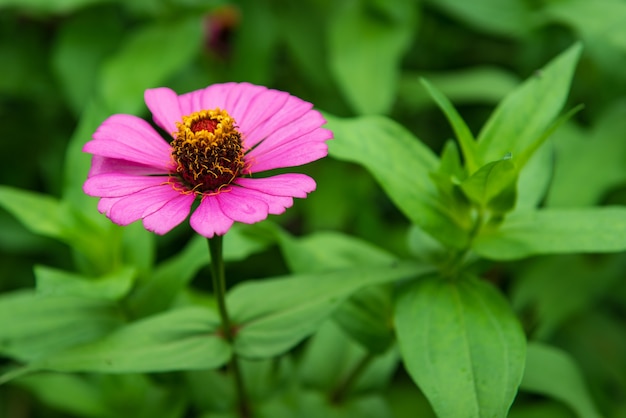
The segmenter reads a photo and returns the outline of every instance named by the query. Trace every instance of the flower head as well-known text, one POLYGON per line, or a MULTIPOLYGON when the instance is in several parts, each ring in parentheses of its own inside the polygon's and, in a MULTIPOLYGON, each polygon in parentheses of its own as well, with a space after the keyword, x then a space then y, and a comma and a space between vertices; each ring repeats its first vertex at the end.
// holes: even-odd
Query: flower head
POLYGON ((194 231, 206 237, 225 234, 234 222, 253 223, 263 220, 270 214, 280 214, 293 204, 293 197, 303 198, 316 187, 314 180, 304 174, 290 173, 259 177, 257 173, 279 168, 298 166, 327 156, 327 146, 325 141, 332 138, 332 132, 321 127, 325 122, 319 111, 313 110, 311 104, 286 93, 247 83, 217 84, 180 96, 167 88, 150 89, 145 92, 145 101, 157 125, 173 137, 171 142, 166 141, 147 121, 132 115, 116 114, 105 120, 82 150, 93 155, 91 170, 83 188, 88 195, 100 197, 98 209, 114 222, 124 226, 141 219, 146 229, 162 235, 187 219, 195 200, 200 201, 189 220, 194 231))

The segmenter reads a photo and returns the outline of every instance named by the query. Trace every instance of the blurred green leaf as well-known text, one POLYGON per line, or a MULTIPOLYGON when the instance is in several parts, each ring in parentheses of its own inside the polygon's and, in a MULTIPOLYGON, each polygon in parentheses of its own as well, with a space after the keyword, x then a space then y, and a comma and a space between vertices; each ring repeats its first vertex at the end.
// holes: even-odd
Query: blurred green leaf
POLYGON ((118 14, 112 9, 99 8, 90 10, 70 16, 59 29, 52 50, 52 68, 62 87, 67 101, 76 115, 80 115, 91 99, 97 88, 96 83, 99 78, 100 67, 105 58, 115 50, 123 34, 123 27, 118 14))
POLYGON ((583 0, 568 0, 563 2, 557 2, 549 3, 542 12, 552 19, 572 25, 579 32, 586 38, 591 39, 597 39, 603 42, 619 48, 623 51, 626 50, 626 27, 622 24, 626 18, 626 5, 623 1, 615 0, 598 0, 591 2, 583 0))
POLYGON ((520 388, 525 391, 546 395, 563 402, 575 411, 580 418, 597 418, 601 417, 587 389, 580 371, 575 363, 567 353, 557 348, 535 342, 528 345, 526 367, 520 388))
POLYGON ((428 267, 406 262, 367 268, 344 269, 327 273, 317 273, 256 281, 249 281, 235 286, 226 296, 232 320, 239 328, 235 342, 235 350, 240 355, 253 358, 274 356, 287 350, 315 331, 340 303, 352 293, 365 286, 418 276, 432 270, 428 267))
POLYGON ((395 16, 383 15, 378 11, 372 10, 365 0, 349 0, 340 4, 333 10, 329 24, 329 65, 341 90, 357 114, 374 114, 387 113, 392 106, 397 88, 400 61, 410 44, 415 29, 414 14, 414 2, 403 0, 393 0, 393 4, 398 11, 395 16))
POLYGON ((35 275, 37 282, 36 289, 38 294, 49 295, 69 296, 91 298, 99 298, 114 301, 119 300, 125 296, 130 290, 133 284, 135 272, 133 268, 127 267, 98 278, 91 278, 68 272, 40 265, 35 267, 35 275))
POLYGON ((87 257, 94 266, 100 266, 101 271, 106 271, 103 266, 113 266, 111 250, 107 244, 107 232, 75 210, 68 204, 47 195, 2 185, 0 185, 0 205, 19 220, 27 229, 36 234, 56 239, 69 245, 74 249, 87 257))
POLYGON ((354 369, 360 366, 360 362, 364 361, 365 368, 351 388, 344 401, 361 393, 371 392, 384 389, 392 378, 398 362, 398 353, 393 349, 379 355, 373 355, 352 340, 333 321, 326 321, 308 342, 298 365, 298 374, 303 385, 326 393, 329 397, 333 397, 354 369))
POLYGON ((72 346, 99 338, 121 324, 121 316, 116 306, 106 299, 88 298, 83 296, 43 295, 25 291, 6 293, 0 297, 0 330, 0 352, 21 361, 28 362, 36 360, 72 346))
POLYGON ((5 7, 18 7, 23 10, 39 13, 69 13, 81 8, 101 3, 112 2, 116 0, 0 0, 0 8, 5 7))
POLYGON ((356 266, 389 264, 397 258, 386 251, 358 238, 336 232, 327 231, 314 233, 297 239, 283 233, 280 240, 281 250, 291 271, 295 273, 310 273, 327 271, 356 266))
POLYGON ((361 164, 368 169, 384 189, 390 198, 411 221, 442 242, 452 247, 461 248, 467 243, 468 238, 462 227, 455 222, 450 213, 453 209, 445 207, 439 200, 437 191, 428 174, 437 170, 438 164, 437 157, 421 142, 401 126, 389 119, 377 116, 369 116, 351 119, 340 119, 327 116, 328 122, 327 127, 334 131, 335 139, 329 145, 330 155, 336 158, 361 164))
POLYGON ((499 292, 490 285, 474 277, 463 277, 453 281, 431 276, 417 281, 399 292, 395 318, 397 333, 401 354, 408 372, 429 400, 438 417, 505 417, 514 398, 523 373, 526 341, 523 331, 508 303, 499 292))
POLYGON ((388 285, 380 285, 367 287, 358 291, 341 304, 334 313, 333 317, 349 335, 373 353, 381 353, 387 350, 394 342, 392 287, 388 285))
POLYGON ((470 200, 474 202, 484 209, 489 208, 500 213, 506 212, 512 209, 515 203, 517 176, 517 171, 515 165, 509 157, 498 161, 491 162, 483 166, 476 172, 461 183, 461 187, 470 200))
POLYGON ((183 19, 147 24, 131 33, 123 43, 123 47, 104 64, 99 85, 101 94, 110 109, 114 109, 116 113, 140 114, 144 110, 143 97, 145 89, 160 86, 177 71, 190 62, 199 52, 202 41, 202 22, 199 16, 183 19))
POLYGON ((106 403, 101 394, 101 389, 94 384, 83 377, 67 374, 45 373, 38 374, 22 377, 15 381, 17 385, 28 389, 32 392, 45 403, 57 409, 82 417, 105 418, 111 416, 110 408, 106 403))
POLYGON ((586 252, 614 252, 626 250, 626 207, 602 207, 583 209, 544 209, 536 211, 522 211, 510 214, 499 227, 484 230, 478 235, 473 244, 473 249, 483 257, 500 260, 510 260, 524 258, 532 255, 543 254, 586 252))
POLYGON ((428 72, 420 73, 404 72, 401 78, 398 91, 399 101, 405 106, 416 111, 432 104, 432 98, 424 89, 422 83, 423 78, 427 80, 438 88, 444 96, 457 105, 478 103, 493 104, 499 102, 519 84, 519 80, 511 73, 499 68, 483 67, 477 67, 444 72, 428 72))
MULTIPOLYGON (((388 264, 397 259, 393 255, 371 244, 353 237, 335 232, 318 232, 296 239, 284 233, 280 241, 282 251, 291 271, 295 273, 307 273, 329 271, 344 268, 368 265, 377 265, 388 264)), ((376 352, 381 352, 387 349, 393 340, 393 329, 391 325, 391 296, 389 287, 373 286, 359 291, 341 304, 335 313, 335 318, 355 339, 376 352)))
POLYGON ((517 196, 515 210, 528 210, 537 208, 544 199, 549 190, 552 186, 554 166, 554 147, 552 141, 548 141, 543 144, 524 166, 519 175, 517 183, 517 196))
POLYGON ((508 153, 512 154, 513 158, 518 158, 537 141, 551 125, 562 109, 565 103, 577 61, 581 53, 582 48, 580 44, 575 44, 550 62, 545 68, 536 72, 534 76, 525 82, 505 98, 499 105, 484 126, 478 137, 478 149, 483 163, 498 160, 508 153))
POLYGON ((532 17, 530 7, 527 3, 521 0, 475 0, 471 2, 465 2, 453 0, 430 0, 429 3, 472 27, 477 30, 509 38, 517 38, 525 36, 532 27, 532 17))
POLYGON ((170 311, 128 324, 100 340, 41 358, 31 364, 33 368, 44 370, 75 372, 130 373, 217 368, 226 363, 230 357, 230 348, 227 342, 218 336, 219 319, 214 311, 197 307, 189 307, 170 311))
POLYGON ((605 110, 590 130, 571 125, 556 135, 554 141, 557 160, 555 166, 554 179, 548 197, 548 205, 552 207, 571 207, 589 206, 599 203, 603 196, 613 188, 620 186, 626 182, 626 170, 624 170, 624 161, 626 161, 626 143, 623 139, 623 129, 626 118, 626 101, 619 101, 610 104, 605 110))
POLYGON ((421 79, 422 83, 432 98, 444 113, 454 131, 462 151, 467 169, 470 175, 479 169, 479 158, 477 154, 477 146, 473 135, 463 119, 456 110, 448 98, 426 79, 421 79))
POLYGON ((232 42, 233 53, 227 73, 228 79, 234 81, 245 81, 265 85, 271 81, 274 68, 272 64, 276 63, 277 39, 281 27, 277 24, 277 20, 268 4, 254 0, 237 0, 237 9, 241 13, 241 23, 236 27, 232 29, 236 36, 232 37, 232 42))
POLYGON ((615 257, 585 257, 577 255, 544 256, 535 260, 518 273, 512 289, 512 302, 516 311, 527 313, 533 320, 531 326, 533 338, 543 340, 550 338, 567 322, 594 309, 620 280, 625 263, 615 257), (567 289, 567 297, 563 297, 563 289, 567 289))

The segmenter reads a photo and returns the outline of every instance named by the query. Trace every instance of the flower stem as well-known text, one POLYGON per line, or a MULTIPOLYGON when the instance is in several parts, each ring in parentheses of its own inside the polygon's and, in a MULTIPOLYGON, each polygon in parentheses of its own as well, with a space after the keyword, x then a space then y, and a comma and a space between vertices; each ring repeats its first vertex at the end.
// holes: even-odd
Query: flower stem
POLYGON ((350 372, 331 393, 330 397, 330 401, 335 404, 339 404, 342 403, 349 392, 354 386, 358 380, 363 374, 375 357, 369 350, 359 361, 350 372))
MULTIPOLYGON (((213 286, 214 292, 217 302, 222 325, 222 332, 224 337, 232 346, 235 338, 235 330, 229 316, 226 304, 226 293, 225 274, 223 258, 223 237, 216 235, 214 238, 208 239, 209 249, 211 257, 211 269, 213 286)), ((234 379, 237 398, 237 409, 241 418, 251 418, 251 413, 237 355, 233 352, 230 362, 230 368, 234 379)))

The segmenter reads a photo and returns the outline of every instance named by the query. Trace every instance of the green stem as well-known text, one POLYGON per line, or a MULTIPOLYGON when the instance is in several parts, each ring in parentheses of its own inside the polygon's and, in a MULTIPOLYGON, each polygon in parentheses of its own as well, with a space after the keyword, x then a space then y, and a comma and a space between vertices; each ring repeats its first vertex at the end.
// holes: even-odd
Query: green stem
MULTIPOLYGON (((226 293, 225 272, 223 258, 223 241, 222 236, 216 236, 208 241, 210 254, 211 256, 211 268, 213 287, 217 303, 222 325, 222 332, 225 338, 232 346, 235 338, 235 330, 229 316, 226 304, 226 293)), ((233 352, 230 362, 230 368, 234 379, 237 398, 237 409, 241 418, 249 418, 252 416, 241 372, 237 355, 233 352)))
POLYGON ((351 371, 331 393, 330 399, 332 403, 339 404, 343 402, 351 389, 352 389, 358 380, 363 374, 375 357, 369 350, 359 361, 351 371))

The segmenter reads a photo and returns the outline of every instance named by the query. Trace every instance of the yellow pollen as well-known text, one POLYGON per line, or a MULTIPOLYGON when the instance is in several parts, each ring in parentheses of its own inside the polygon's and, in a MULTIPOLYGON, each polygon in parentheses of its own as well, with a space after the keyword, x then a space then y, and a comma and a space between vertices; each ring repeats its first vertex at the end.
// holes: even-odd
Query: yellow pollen
POLYGON ((182 118, 182 122, 177 122, 177 131, 173 133, 174 139, 171 144, 173 149, 172 156, 176 164, 176 172, 172 174, 176 176, 192 191, 201 194, 215 192, 230 184, 237 177, 241 174, 245 167, 244 154, 240 133, 237 129, 235 121, 225 110, 213 109, 193 113, 182 118))

